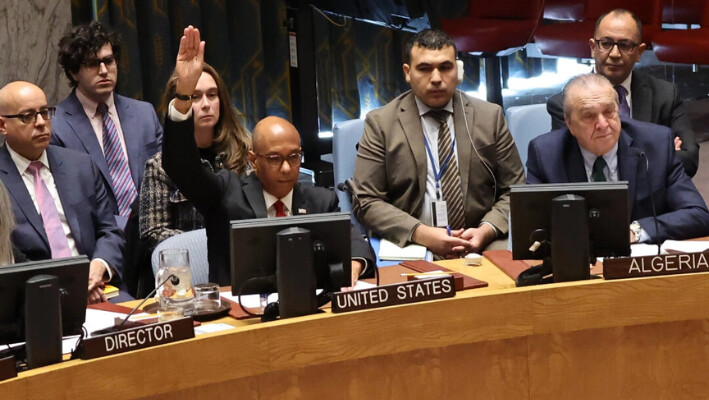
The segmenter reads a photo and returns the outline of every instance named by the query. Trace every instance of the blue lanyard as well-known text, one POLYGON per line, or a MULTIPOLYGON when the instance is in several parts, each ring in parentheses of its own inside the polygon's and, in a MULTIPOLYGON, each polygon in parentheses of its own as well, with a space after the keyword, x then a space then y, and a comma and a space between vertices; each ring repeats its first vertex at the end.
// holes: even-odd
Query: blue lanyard
POLYGON ((440 170, 437 171, 435 161, 431 150, 429 144, 425 135, 424 134, 424 139, 425 145, 434 174, 434 176, 436 183, 436 188, 437 200, 441 200, 440 187, 440 180, 443 174, 451 159, 455 149, 455 137, 452 138, 451 151, 443 162, 441 166, 440 170))

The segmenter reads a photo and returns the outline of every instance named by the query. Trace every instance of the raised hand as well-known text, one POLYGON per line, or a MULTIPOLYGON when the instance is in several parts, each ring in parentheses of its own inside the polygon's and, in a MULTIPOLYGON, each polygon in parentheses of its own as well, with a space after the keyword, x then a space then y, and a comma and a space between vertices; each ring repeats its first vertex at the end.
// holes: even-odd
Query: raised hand
POLYGON ((205 42, 200 40, 200 31, 191 25, 184 29, 183 35, 180 40, 180 44, 175 67, 175 72, 178 78, 176 89, 178 94, 185 95, 192 95, 195 89, 202 72, 204 57, 205 42))

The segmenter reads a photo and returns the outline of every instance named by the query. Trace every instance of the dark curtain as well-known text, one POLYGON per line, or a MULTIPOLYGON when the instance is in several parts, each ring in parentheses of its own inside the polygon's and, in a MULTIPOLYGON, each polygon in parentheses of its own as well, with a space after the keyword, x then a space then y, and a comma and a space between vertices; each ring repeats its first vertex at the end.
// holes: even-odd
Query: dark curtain
MULTIPOLYGON (((292 120, 291 92, 289 70, 288 32, 284 24, 286 17, 286 0, 72 0, 73 24, 85 23, 94 17, 120 32, 123 44, 117 91, 123 95, 146 100, 158 107, 167 81, 172 71, 182 29, 190 24, 199 28, 206 43, 206 61, 215 67, 230 88, 234 105, 243 115, 248 127, 252 128, 257 120, 275 114, 292 120)), ((408 88, 402 73, 402 53, 405 41, 412 34, 391 26, 384 26, 331 15, 332 22, 313 9, 314 21, 320 131, 330 131, 334 122, 362 117, 370 110, 382 106, 408 88)), ((479 66, 466 60, 466 81, 462 88, 466 90, 477 88, 479 66)), ((459 1, 449 6, 440 6, 442 14, 460 13, 465 4, 459 1)))
POLYGON ((167 81, 172 72, 182 30, 190 23, 201 30, 202 38, 207 42, 205 60, 215 67, 231 90, 232 100, 237 109, 242 113, 249 128, 266 115, 278 115, 290 119, 291 113, 288 65, 287 31, 283 26, 285 15, 285 0, 151 0, 72 0, 73 24, 85 23, 94 17, 121 33, 123 51, 119 66, 118 93, 147 101, 158 107, 167 81))

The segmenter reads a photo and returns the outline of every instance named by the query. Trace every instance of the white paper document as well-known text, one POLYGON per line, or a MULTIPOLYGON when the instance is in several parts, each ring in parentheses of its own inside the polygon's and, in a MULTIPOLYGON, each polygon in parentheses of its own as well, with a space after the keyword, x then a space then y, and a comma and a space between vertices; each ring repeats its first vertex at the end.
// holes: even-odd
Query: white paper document
POLYGON ((426 259, 427 251, 426 247, 419 245, 411 244, 402 248, 395 244, 385 239, 381 239, 379 250, 379 260, 422 260, 426 259))
MULTIPOLYGON (((688 241, 666 240, 661 246, 661 250, 660 254, 668 254, 668 249, 670 250, 689 253, 702 252, 709 249, 709 241, 688 241)), ((631 245, 631 256, 636 257, 657 255, 658 253, 657 244, 641 243, 631 245)))
POLYGON ((684 241, 668 240, 663 243, 661 247, 663 252, 667 252, 667 249, 684 252, 690 253, 697 252, 702 252, 709 249, 709 241, 684 241))

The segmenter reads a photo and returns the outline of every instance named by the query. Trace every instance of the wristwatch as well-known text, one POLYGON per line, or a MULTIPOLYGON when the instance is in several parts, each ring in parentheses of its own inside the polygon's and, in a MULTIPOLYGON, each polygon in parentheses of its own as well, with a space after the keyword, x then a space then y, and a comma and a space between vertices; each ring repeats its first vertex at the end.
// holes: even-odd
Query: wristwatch
POLYGON ((635 240, 634 243, 638 243, 640 239, 640 236, 642 229, 641 225, 636 221, 633 221, 630 225, 630 230, 633 232, 635 240))

